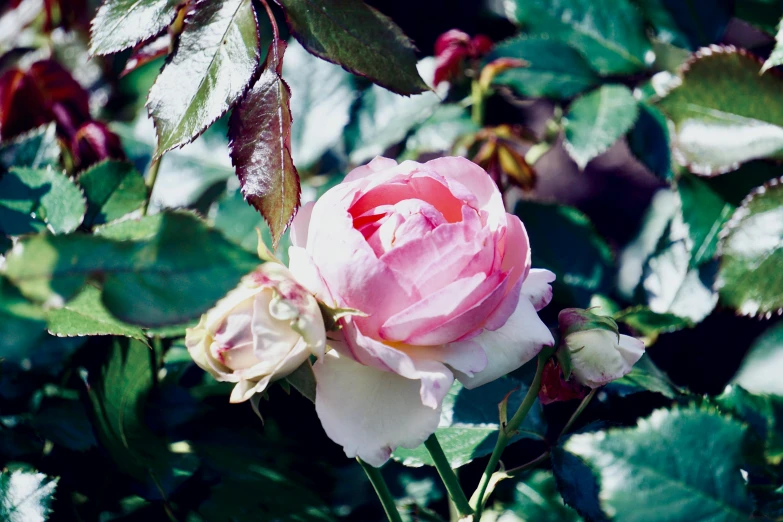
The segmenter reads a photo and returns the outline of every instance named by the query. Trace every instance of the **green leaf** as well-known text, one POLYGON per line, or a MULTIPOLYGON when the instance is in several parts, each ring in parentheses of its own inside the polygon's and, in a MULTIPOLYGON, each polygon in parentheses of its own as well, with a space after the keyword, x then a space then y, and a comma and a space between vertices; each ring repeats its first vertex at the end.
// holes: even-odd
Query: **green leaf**
POLYGON ((287 48, 282 75, 290 88, 292 100, 291 113, 293 121, 291 129, 291 152, 295 163, 300 169, 310 167, 319 160, 324 153, 340 143, 343 131, 350 119, 350 110, 354 100, 355 92, 351 75, 339 67, 324 61, 310 54, 298 43, 294 42, 287 48))
POLYGON ((263 215, 269 226, 275 248, 293 218, 300 203, 300 186, 299 175, 291 157, 291 129, 290 90, 281 75, 286 43, 277 39, 270 45, 262 75, 230 117, 229 131, 231 154, 245 199, 263 215))
POLYGON ((734 205, 727 202, 718 194, 714 192, 706 182, 692 175, 684 174, 678 181, 677 187, 681 203, 683 221, 688 226, 688 235, 693 243, 691 265, 698 266, 713 259, 717 251, 720 230, 729 220, 735 209, 734 205))
POLYGON ((741 163, 758 158, 783 158, 783 106, 779 94, 783 86, 783 81, 776 74, 759 75, 760 63, 756 57, 732 47, 713 46, 696 53, 683 72, 681 85, 676 87, 660 102, 659 107, 673 122, 676 133, 672 136, 675 159, 695 173, 706 175, 720 174, 736 169, 741 163))
POLYGON ((654 174, 659 178, 668 182, 673 178, 669 137, 668 124, 663 114, 656 108, 646 103, 639 103, 639 115, 637 120, 627 137, 629 148, 636 158, 642 163, 654 174))
POLYGON ((316 384, 315 375, 310 361, 308 359, 293 372, 286 377, 286 380, 300 393, 312 402, 315 403, 316 390, 316 384))
POLYGON ((48 167, 57 167, 60 160, 60 148, 56 133, 56 127, 53 123, 28 132, 0 146, 0 174, 4 170, 8 170, 12 167, 26 167, 36 169, 48 167))
POLYGON ((87 391, 93 411, 94 424, 100 441, 121 471, 129 475, 146 486, 148 490, 164 497, 186 479, 195 469, 198 463, 192 454, 169 452, 168 442, 151 431, 144 421, 147 395, 152 386, 152 374, 150 348, 138 342, 117 339, 114 343, 97 375, 90 375, 90 385, 87 391))
POLYGON ((644 14, 656 31, 657 37, 663 41, 677 46, 694 50, 720 41, 733 14, 734 4, 731 0, 691 0, 684 2, 677 0, 636 0, 644 14))
POLYGON ((62 173, 48 166, 46 169, 14 168, 0 179, 0 231, 8 235, 20 235, 42 231, 48 228, 56 234, 72 232, 82 223, 86 209, 85 201, 80 190, 69 177, 62 173))
POLYGON ((458 104, 444 104, 436 107, 434 113, 409 135, 406 141, 404 159, 417 159, 421 154, 446 151, 450 151, 459 138, 476 132, 480 129, 472 120, 466 110, 458 104))
POLYGON ((0 277, 0 355, 3 359, 19 364, 24 360, 29 358, 33 349, 37 347, 45 331, 46 325, 42 308, 26 300, 17 289, 4 277, 0 277))
POLYGON ((638 114, 638 104, 629 88, 619 85, 606 85, 574 101, 565 115, 563 123, 566 140, 564 146, 581 170, 585 168, 589 161, 606 151, 621 137, 632 128, 638 114))
POLYGON ((683 390, 675 384, 671 380, 665 373, 656 366, 648 354, 644 354, 640 360, 634 365, 630 373, 623 377, 609 384, 607 389, 616 392, 621 396, 625 396, 640 392, 647 391, 658 393, 670 399, 675 399, 683 394, 683 390))
MULTIPOLYGON (((566 504, 574 509, 586 520, 592 522, 610 522, 599 503, 599 487, 596 476, 586 462, 563 448, 563 444, 574 435, 569 435, 551 449, 551 459, 553 471, 560 492, 566 504)), ((583 428, 579 433, 595 430, 602 426, 600 422, 590 424, 583 428)))
POLYGON ((747 422, 762 443, 764 454, 768 462, 774 465, 780 464, 783 459, 783 397, 772 395, 753 395, 741 387, 729 385, 715 400, 720 407, 735 416, 747 422))
POLYGON ((783 373, 783 322, 779 322, 769 328, 760 336, 754 340, 748 353, 744 358, 740 367, 731 381, 741 386, 752 393, 768 393, 783 396, 783 379, 780 378, 783 373))
POLYGON ((742 446, 746 430, 744 424, 706 408, 690 407, 685 409, 657 410, 649 418, 641 420, 636 427, 595 433, 573 435, 565 444, 566 450, 584 460, 599 478, 601 507, 616 522, 638 521, 651 522, 677 520, 708 520, 714 522, 729 522, 750 521, 754 503, 746 490, 740 470, 742 463, 742 446))
POLYGON ((285 10, 288 23, 296 39, 311 53, 323 59, 340 65, 348 71, 363 76, 392 91, 405 95, 416 94, 429 89, 418 73, 416 65, 415 47, 392 20, 360 0, 276 0, 285 10))
POLYGON ((783 310, 783 275, 779 269, 783 260, 783 229, 780 225, 783 211, 783 185, 776 181, 758 189, 749 196, 736 212, 724 230, 725 236, 721 244, 721 260, 717 283, 722 302, 745 315, 760 315, 768 317, 783 310))
POLYGON ((587 217, 575 208, 564 206, 524 201, 516 205, 515 213, 522 221, 528 233, 532 246, 533 266, 548 269, 554 272, 557 278, 553 284, 554 298, 559 305, 565 307, 569 306, 583 308, 589 306, 591 296, 596 293, 607 293, 612 289, 615 269, 613 257, 610 248, 595 230, 587 217), (552 234, 552 230, 557 230, 557 234, 552 234))
POLYGON ((142 207, 147 197, 147 190, 143 178, 130 163, 115 161, 106 161, 93 166, 79 176, 78 181, 84 192, 87 202, 87 213, 85 217, 85 225, 90 226, 102 224, 118 219, 142 207))
MULTIPOLYGON (((513 504, 507 507, 508 511, 516 515, 523 521, 550 522, 579 522, 581 519, 574 510, 565 505, 559 493, 555 479, 551 472, 537 470, 523 481, 517 483, 514 491, 513 504)), ((502 516, 501 521, 506 519, 502 516)))
POLYGON ((783 14, 783 5, 777 0, 743 0, 745 1, 735 3, 735 11, 734 15, 738 18, 747 22, 771 35, 775 35, 778 27, 778 22, 783 14))
POLYGON ((407 134, 418 124, 428 119, 440 103, 439 96, 432 91, 408 97, 399 95, 376 86, 372 86, 363 93, 355 115, 345 132, 346 146, 349 152, 350 161, 355 164, 359 164, 378 155, 382 155, 388 148, 404 140, 407 134))
POLYGON ((0 472, 0 519, 9 522, 33 522, 46 520, 51 512, 51 506, 58 479, 49 477, 43 474, 32 471, 16 470, 0 472))
POLYGON ((245 92, 257 70, 259 57, 259 39, 256 20, 251 0, 211 0, 199 2, 198 7, 185 19, 185 28, 179 39, 176 50, 150 91, 147 105, 149 113, 155 122, 158 138, 157 155, 190 142, 230 109, 245 92))
POLYGON ((49 332, 58 336, 116 335, 130 337, 148 343, 144 333, 140 327, 124 323, 118 320, 110 314, 101 301, 101 290, 91 285, 86 285, 81 291, 61 308, 50 310, 47 314, 47 324, 49 332))
POLYGON ((488 58, 488 62, 497 58, 512 58, 525 60, 529 65, 508 70, 498 75, 494 80, 493 84, 508 86, 521 96, 534 97, 545 97, 555 99, 568 99, 600 83, 600 79, 590 66, 587 60, 573 47, 569 43, 543 36, 519 36, 499 43, 488 58))
POLYGON ((783 21, 778 26, 778 30, 776 34, 776 45, 769 57, 765 62, 761 70, 762 73, 767 71, 772 68, 783 64, 783 21))
POLYGON ((259 262, 256 256, 231 243, 192 214, 181 212, 167 212, 135 220, 123 221, 104 226, 93 235, 77 233, 63 236, 35 236, 17 244, 7 257, 6 274, 28 297, 43 301, 67 300, 82 287, 88 278, 101 276, 103 289, 103 301, 110 313, 122 321, 149 326, 157 326, 182 323, 204 312, 236 285, 242 276, 256 267, 259 262))
POLYGON ((90 52, 94 54, 107 54, 117 52, 134 46, 138 43, 162 32, 175 18, 181 0, 105 0, 93 19, 91 26, 91 43, 90 52))
MULTIPOLYGON (((454 384, 444 400, 439 427, 435 432, 452 468, 459 468, 475 459, 491 454, 496 443, 499 426, 498 405, 509 394, 508 411, 516 411, 529 388, 520 381, 510 377, 505 377, 472 390, 467 390, 458 383, 454 384)), ((545 428, 540 405, 537 401, 523 423, 519 433, 511 441, 527 438, 542 439, 545 428)), ((406 466, 417 467, 434 464, 426 448, 422 445, 414 449, 399 448, 392 454, 393 458, 406 466)))
POLYGON ((594 69, 602 75, 631 74, 647 67, 651 61, 648 57, 651 47, 646 35, 643 18, 635 5, 627 0, 512 0, 516 7, 516 18, 526 29, 529 34, 546 34, 555 39, 569 43, 586 57, 594 69))
POLYGON ((645 306, 641 305, 628 308, 612 315, 619 322, 623 322, 640 334, 645 336, 654 337, 661 333, 669 333, 693 326, 692 322, 686 318, 680 317, 674 314, 668 313, 658 313, 654 312, 645 306))

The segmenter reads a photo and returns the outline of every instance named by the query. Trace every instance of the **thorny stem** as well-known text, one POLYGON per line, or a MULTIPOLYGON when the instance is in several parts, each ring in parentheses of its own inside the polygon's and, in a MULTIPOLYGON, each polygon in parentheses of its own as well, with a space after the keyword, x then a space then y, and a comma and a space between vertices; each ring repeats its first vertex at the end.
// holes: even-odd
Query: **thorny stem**
POLYGON ((434 432, 424 443, 446 488, 449 495, 460 514, 464 516, 472 514, 473 511, 465 494, 461 487, 457 478, 449 463, 447 458, 434 432))
POLYGON ((577 419, 588 405, 597 392, 597 389, 592 389, 588 395, 583 399, 578 407, 569 419, 566 424, 561 431, 558 439, 568 432, 573 425, 577 419))
POLYGON ((152 195, 162 159, 162 155, 157 158, 157 149, 154 154, 147 173, 146 180, 146 184, 148 193, 148 197, 143 208, 143 215, 147 215, 148 210, 151 200, 152 195))
POLYGON ((484 503, 484 497, 492 476, 498 465, 501 456, 505 448, 523 421, 536 400, 541 384, 543 370, 546 360, 543 355, 539 355, 536 372, 532 382, 520 406, 514 415, 505 426, 500 426, 497 442, 483 475, 476 494, 474 494, 474 500, 475 522, 480 521, 484 503))
POLYGON ((378 468, 373 467, 357 457, 358 462, 365 472, 368 478, 372 484, 383 507, 389 522, 402 522, 402 519, 387 485, 378 468))

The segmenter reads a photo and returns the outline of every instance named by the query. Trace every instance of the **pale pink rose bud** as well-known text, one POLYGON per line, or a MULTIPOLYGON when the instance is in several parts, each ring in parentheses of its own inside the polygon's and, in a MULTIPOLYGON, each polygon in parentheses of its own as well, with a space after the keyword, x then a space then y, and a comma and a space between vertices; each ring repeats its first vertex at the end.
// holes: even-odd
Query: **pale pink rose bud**
POLYGON ((560 350, 565 350, 564 354, 570 361, 570 371, 576 381, 591 388, 597 388, 622 377, 629 373, 634 365, 643 355, 645 348, 643 342, 633 337, 619 334, 616 323, 610 317, 600 316, 583 309, 563 309, 558 316, 562 338, 560 350))
POLYGON ((288 269, 278 263, 268 262, 243 279, 240 285, 203 316, 197 326, 186 331, 186 346, 195 362, 219 381, 237 383, 231 395, 231 402, 241 402, 264 390, 270 382, 285 377, 306 361, 311 354, 322 356, 325 349, 325 330, 322 316, 316 299, 294 280, 288 269))

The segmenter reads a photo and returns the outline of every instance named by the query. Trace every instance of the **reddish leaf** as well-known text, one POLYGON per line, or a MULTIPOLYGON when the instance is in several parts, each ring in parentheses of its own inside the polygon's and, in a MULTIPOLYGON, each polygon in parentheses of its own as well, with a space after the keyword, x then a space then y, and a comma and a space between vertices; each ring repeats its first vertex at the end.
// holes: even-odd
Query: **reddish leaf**
POLYGON ((51 60, 43 60, 32 64, 26 72, 19 69, 7 70, 0 78, 0 139, 5 140, 54 120, 58 123, 58 130, 61 135, 70 136, 84 123, 90 120, 88 94, 73 78, 70 73, 56 62, 51 60))
POLYGON ((286 47, 285 41, 275 40, 270 46, 264 65, 264 71, 258 80, 233 112, 229 124, 229 133, 231 154, 245 199, 262 214, 269 225, 275 246, 293 218, 300 203, 300 191, 299 176, 291 157, 291 133, 290 90, 281 75, 283 58, 286 47))
POLYGON ((159 37, 137 45, 132 54, 126 63, 120 77, 124 76, 144 65, 156 59, 167 55, 171 44, 171 35, 167 32, 159 37))
POLYGON ((438 85, 441 81, 448 81, 458 76, 461 69, 463 60, 467 58, 477 59, 488 53, 494 47, 491 39, 484 35, 477 35, 471 38, 465 33, 455 28, 440 35, 436 41, 434 48, 436 59, 436 67, 434 77, 434 84, 438 85))
POLYGON ((563 377, 561 369, 556 363, 554 359, 550 359, 545 366, 542 375, 542 382, 539 394, 539 399, 542 405, 546 405, 554 402, 565 401, 576 399, 582 399, 589 393, 590 389, 581 385, 574 380, 566 381, 563 377))
POLYGON ((76 170, 82 170, 101 161, 108 159, 125 160, 125 155, 119 137, 108 129, 107 125, 95 121, 91 121, 81 126, 75 134, 71 142, 70 146, 74 159, 76 170))

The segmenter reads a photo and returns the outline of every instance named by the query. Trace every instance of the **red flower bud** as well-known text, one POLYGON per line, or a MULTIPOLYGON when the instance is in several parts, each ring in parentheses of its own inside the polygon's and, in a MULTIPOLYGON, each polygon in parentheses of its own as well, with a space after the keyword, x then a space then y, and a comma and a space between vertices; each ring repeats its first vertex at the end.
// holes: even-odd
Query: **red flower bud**
POLYGON ((546 364, 543 370, 541 387, 539 393, 539 399, 542 405, 546 405, 554 402, 565 401, 576 399, 582 399, 589 393, 590 388, 581 385, 574 379, 567 381, 565 380, 561 369, 556 363, 555 359, 550 359, 546 364))
POLYGON ((81 126, 75 134, 71 142, 71 148, 76 169, 82 170, 94 164, 107 159, 125 159, 125 157, 119 137, 108 129, 107 125, 95 121, 91 121, 81 126))

